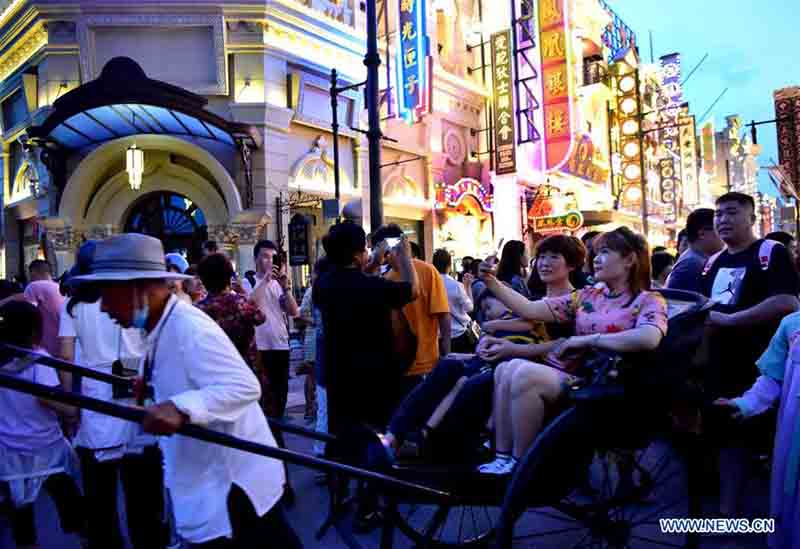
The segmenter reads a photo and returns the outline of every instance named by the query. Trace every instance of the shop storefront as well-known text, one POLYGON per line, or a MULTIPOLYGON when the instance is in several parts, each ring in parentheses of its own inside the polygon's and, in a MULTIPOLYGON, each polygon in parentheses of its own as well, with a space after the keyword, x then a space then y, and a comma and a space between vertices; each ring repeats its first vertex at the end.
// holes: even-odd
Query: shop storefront
POLYGON ((485 185, 476 179, 464 178, 452 185, 441 183, 436 186, 436 224, 437 246, 448 250, 454 258, 454 264, 458 264, 463 257, 483 258, 494 252, 493 209, 493 195, 490 184, 485 185))

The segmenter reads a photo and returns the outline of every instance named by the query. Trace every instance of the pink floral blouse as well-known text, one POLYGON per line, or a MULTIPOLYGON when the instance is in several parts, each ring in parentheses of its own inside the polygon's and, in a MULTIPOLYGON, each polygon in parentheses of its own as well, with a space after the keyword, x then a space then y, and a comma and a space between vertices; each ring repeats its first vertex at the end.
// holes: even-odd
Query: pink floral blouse
MULTIPOLYGON (((659 293, 644 291, 634 298, 628 293, 613 297, 609 297, 605 288, 585 288, 566 295, 544 300, 552 312, 557 322, 564 323, 574 322, 576 335, 588 335, 620 332, 648 325, 656 326, 665 336, 668 322, 666 301, 659 293)), ((580 364, 582 360, 558 360, 552 352, 546 362, 550 365, 568 372, 574 371, 580 364)))
POLYGON ((629 292, 616 297, 609 297, 605 288, 585 288, 566 295, 544 300, 552 312, 557 322, 562 323, 575 322, 576 335, 589 335, 599 333, 615 333, 647 325, 653 325, 666 335, 668 321, 666 301, 659 293, 643 291, 634 300, 629 292))

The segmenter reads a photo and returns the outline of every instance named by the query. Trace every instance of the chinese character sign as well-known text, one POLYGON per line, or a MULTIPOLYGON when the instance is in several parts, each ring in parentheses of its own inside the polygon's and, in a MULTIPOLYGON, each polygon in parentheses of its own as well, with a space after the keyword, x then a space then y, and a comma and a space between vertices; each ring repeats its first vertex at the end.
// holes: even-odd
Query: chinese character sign
POLYGON ((582 227, 584 220, 582 214, 578 211, 571 211, 564 215, 556 216, 538 217, 534 219, 534 230, 539 233, 576 231, 582 227))
POLYGON ((398 113, 409 123, 413 123, 415 119, 415 111, 424 106, 428 76, 427 71, 428 43, 425 22, 425 0, 399 0, 399 29, 396 65, 398 76, 398 113))
POLYGON ((774 92, 775 112, 777 120, 778 160, 796 188, 800 179, 800 87, 789 87, 774 92))
POLYGON ((700 193, 698 177, 698 170, 697 147, 695 117, 689 114, 688 106, 683 105, 679 119, 680 151, 682 180, 684 193, 683 200, 686 204, 694 206, 698 204, 700 200, 700 193))
POLYGON ((571 109, 572 84, 569 66, 570 49, 566 10, 566 0, 542 0, 538 3, 540 28, 539 37, 539 44, 542 66, 543 105, 545 132, 546 170, 558 170, 569 158, 573 137, 573 119, 571 109))
POLYGON ((491 37, 491 63, 493 79, 493 89, 495 157, 495 171, 498 175, 514 173, 516 169, 515 148, 516 148, 514 103, 511 64, 512 49, 511 34, 509 30, 494 33, 491 37))
POLYGON ((681 175, 681 150, 679 122, 683 98, 681 84, 681 63, 679 54, 674 53, 660 57, 662 80, 662 95, 659 102, 660 113, 659 120, 660 128, 660 141, 663 146, 666 157, 660 161, 661 175, 661 199, 667 206, 665 217, 665 223, 676 223, 678 215, 681 175), (665 176, 665 172, 669 172, 670 176, 665 176))

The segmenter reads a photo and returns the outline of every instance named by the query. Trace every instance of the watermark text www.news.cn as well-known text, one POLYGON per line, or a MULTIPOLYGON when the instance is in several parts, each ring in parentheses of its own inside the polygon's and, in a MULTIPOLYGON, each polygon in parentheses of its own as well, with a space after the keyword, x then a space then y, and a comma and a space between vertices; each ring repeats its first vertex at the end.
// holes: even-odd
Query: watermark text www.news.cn
POLYGON ((749 519, 725 518, 703 519, 672 518, 670 519, 659 519, 660 528, 662 533, 671 534, 687 534, 691 533, 712 535, 717 534, 762 534, 773 533, 775 529, 775 519, 749 519))

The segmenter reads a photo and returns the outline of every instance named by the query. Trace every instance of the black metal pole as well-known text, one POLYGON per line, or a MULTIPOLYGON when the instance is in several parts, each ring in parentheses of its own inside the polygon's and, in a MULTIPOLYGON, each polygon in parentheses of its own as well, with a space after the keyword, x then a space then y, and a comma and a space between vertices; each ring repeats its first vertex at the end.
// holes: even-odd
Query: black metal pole
MULTIPOLYGON (((404 481, 382 474, 325 459, 313 457, 299 452, 265 445, 242 439, 187 423, 176 434, 294 464, 321 470, 343 474, 347 476, 376 483, 386 488, 407 491, 422 496, 447 499, 453 497, 448 493, 404 481)), ((65 391, 59 388, 47 386, 4 374, 0 374, 0 387, 22 392, 36 397, 90 410, 140 424, 147 413, 144 409, 121 405, 65 391)))
POLYGON ((641 211, 643 232, 646 240, 649 240, 649 216, 647 200, 647 176, 645 172, 644 155, 644 134, 642 130, 642 126, 644 119, 642 112, 641 103, 640 76, 638 67, 635 71, 635 80, 637 104, 638 136, 641 191, 641 211))
MULTIPOLYGON (((6 353, 21 358, 36 358, 32 362, 40 363, 58 370, 80 375, 87 378, 126 387, 133 385, 133 378, 111 374, 90 368, 82 367, 70 362, 33 352, 31 350, 6 344, 0 343, 0 353, 6 353)), ((267 418, 270 426, 278 430, 296 434, 324 442, 335 442, 337 438, 328 433, 317 431, 272 418, 267 418)), ((3 367, 0 365, 0 373, 3 373, 3 367)))
POLYGON ((333 144, 334 166, 334 195, 337 205, 337 216, 336 218, 337 224, 340 220, 341 205, 339 203, 340 199, 339 146, 338 102, 338 92, 339 94, 337 73, 336 69, 331 69, 331 82, 330 91, 332 114, 332 130, 333 144))
POLYGON ((379 99, 379 69, 381 62, 378 50, 376 0, 366 0, 367 36, 367 53, 364 60, 364 64, 367 68, 366 98, 368 111, 368 153, 370 196, 370 221, 371 231, 375 230, 383 224, 383 209, 380 167, 381 163, 381 139, 379 99))
MULTIPOLYGON (((128 377, 111 374, 84 367, 46 355, 40 354, 27 349, 6 344, 0 344, 0 353, 7 355, 12 355, 21 358, 35 358, 32 362, 36 362, 48 366, 57 370, 76 374, 108 383, 126 386, 132 385, 132 379, 128 377)), ((0 365, 0 374, 4 368, 0 365)))

